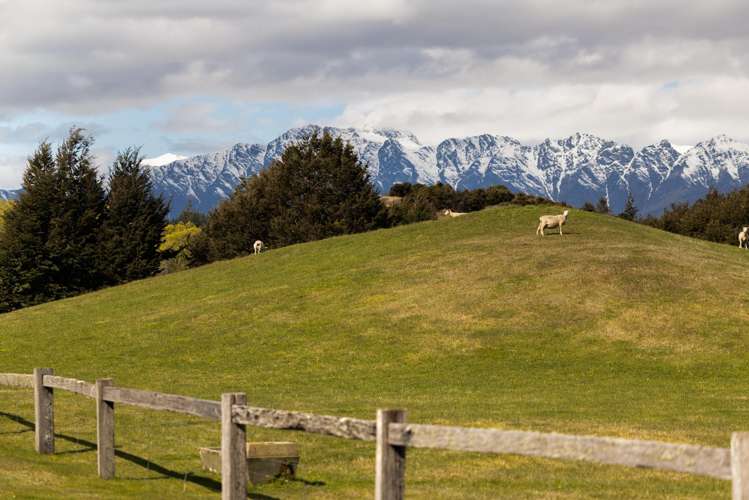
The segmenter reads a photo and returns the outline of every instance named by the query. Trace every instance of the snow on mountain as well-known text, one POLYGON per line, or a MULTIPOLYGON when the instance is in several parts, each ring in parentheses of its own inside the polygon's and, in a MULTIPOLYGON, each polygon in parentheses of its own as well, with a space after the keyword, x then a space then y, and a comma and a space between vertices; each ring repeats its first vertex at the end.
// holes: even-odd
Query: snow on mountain
POLYGON ((261 145, 237 144, 230 149, 215 153, 196 156, 185 160, 179 160, 163 166, 152 168, 152 177, 155 190, 171 202, 171 214, 177 214, 189 205, 195 210, 207 212, 231 194, 242 178, 254 175, 265 167, 264 159, 267 147, 261 145))
POLYGON ((749 145, 737 142, 724 135, 719 135, 707 141, 701 142, 680 156, 675 162, 668 177, 656 188, 648 208, 651 213, 659 213, 673 203, 687 202, 691 203, 704 196, 711 187, 723 192, 734 190, 749 183, 749 145))
POLYGON ((21 191, 21 189, 9 190, 4 189, 0 189, 0 200, 4 200, 4 201, 17 199, 20 195, 21 191))
POLYGON ((689 150, 695 146, 687 145, 682 145, 672 144, 672 146, 677 152, 681 154, 685 153, 689 150))
POLYGON ((167 153, 153 158, 147 158, 143 160, 143 164, 148 166, 157 167, 167 165, 175 161, 187 159, 187 157, 171 153, 167 153))
POLYGON ((229 196, 241 179, 256 174, 282 155, 287 146, 313 133, 327 132, 350 143, 367 168, 377 189, 385 194, 394 183, 407 182, 429 184, 441 182, 459 189, 471 189, 503 184, 513 191, 542 196, 576 206, 605 197, 614 213, 620 213, 630 192, 642 214, 659 213, 673 202, 695 200, 704 195, 711 186, 725 192, 749 184, 749 146, 720 136, 683 151, 665 140, 636 151, 630 146, 583 133, 556 140, 548 139, 538 145, 526 145, 510 137, 490 135, 447 139, 436 146, 424 145, 412 133, 391 129, 364 129, 309 126, 291 129, 267 144, 238 144, 225 151, 178 160, 162 166, 152 167, 155 189, 171 201, 172 215, 177 214, 189 204, 196 210, 207 211, 229 196))

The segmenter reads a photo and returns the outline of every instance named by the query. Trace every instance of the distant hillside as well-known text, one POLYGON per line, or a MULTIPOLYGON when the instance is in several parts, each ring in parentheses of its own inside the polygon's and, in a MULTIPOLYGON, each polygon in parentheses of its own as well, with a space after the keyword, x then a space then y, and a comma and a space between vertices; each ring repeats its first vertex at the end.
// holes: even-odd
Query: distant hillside
POLYGON ((582 133, 558 140, 548 139, 539 144, 526 145, 510 137, 486 134, 472 137, 446 139, 435 146, 423 145, 413 133, 391 129, 347 129, 310 125, 305 127, 292 129, 267 144, 238 144, 226 150, 177 161, 154 168, 155 188, 172 201, 172 215, 176 215, 190 202, 195 210, 208 211, 231 194, 241 178, 255 175, 281 156, 287 145, 314 132, 326 131, 350 143, 368 168, 374 184, 380 192, 386 193, 393 184, 404 182, 430 184, 440 182, 458 189, 471 189, 503 184, 513 191, 565 202, 577 207, 605 196, 614 214, 623 210, 627 196, 630 191, 641 214, 658 214, 675 202, 691 202, 705 195, 711 186, 726 192, 749 183, 749 146, 721 135, 705 141, 681 153, 665 140, 638 150, 624 144, 582 133))
MULTIPOLYGON (((667 233, 612 217, 572 210, 564 235, 535 236, 537 218, 559 208, 530 206, 489 209, 468 215, 293 246, 113 288, 0 316, 2 371, 27 371, 36 366, 53 366, 60 374, 89 380, 110 375, 117 384, 214 399, 226 391, 245 391, 252 405, 373 419, 377 407, 406 407, 409 421, 633 437, 728 447, 731 431, 745 429, 749 406, 747 289, 749 252, 667 233)), ((200 470, 197 447, 219 444, 217 423, 126 408, 117 409, 117 481, 96 480, 96 459, 87 442, 96 441, 92 401, 73 395, 55 395, 59 453, 49 458, 35 454, 26 420, 33 419, 32 393, 0 388, 0 483, 4 492, 21 497, 134 497, 214 496, 218 477, 200 470)), ((411 498, 727 498, 731 483, 671 473, 540 459, 409 450, 407 493, 411 498)), ((250 440, 296 440, 303 451, 298 481, 279 481, 252 490, 256 498, 357 498, 372 497, 374 446, 331 438, 248 428, 250 440)))

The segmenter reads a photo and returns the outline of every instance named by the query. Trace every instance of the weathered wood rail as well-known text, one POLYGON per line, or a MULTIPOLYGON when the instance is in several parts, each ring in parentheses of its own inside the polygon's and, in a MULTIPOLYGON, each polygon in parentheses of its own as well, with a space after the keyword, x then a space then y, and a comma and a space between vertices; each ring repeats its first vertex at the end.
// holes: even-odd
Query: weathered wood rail
POLYGON ((221 426, 222 499, 243 499, 247 498, 246 426, 306 432, 346 439, 376 442, 375 477, 375 500, 403 499, 405 490, 406 448, 427 448, 590 461, 598 463, 668 470, 732 481, 732 500, 749 500, 749 433, 737 432, 732 434, 730 448, 721 448, 607 437, 569 435, 552 433, 415 424, 407 423, 404 410, 378 410, 376 421, 247 406, 244 393, 225 393, 220 401, 215 401, 114 386, 112 379, 99 379, 94 383, 57 376, 48 368, 35 368, 32 374, 0 373, 0 387, 33 388, 35 408, 35 446, 38 453, 54 453, 54 389, 63 390, 94 399, 96 403, 97 425, 97 459, 98 475, 106 480, 115 477, 114 429, 115 423, 115 404, 124 404, 153 410, 175 412, 219 421, 221 426))

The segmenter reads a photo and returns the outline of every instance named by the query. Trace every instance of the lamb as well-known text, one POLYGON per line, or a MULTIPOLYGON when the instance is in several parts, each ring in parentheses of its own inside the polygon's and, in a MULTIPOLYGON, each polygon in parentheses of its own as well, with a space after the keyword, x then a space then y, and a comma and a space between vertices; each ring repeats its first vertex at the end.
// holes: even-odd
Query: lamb
POLYGON ((743 227, 742 231, 739 233, 738 238, 739 244, 739 248, 749 248, 749 227, 743 227))
POLYGON ((262 241, 260 240, 256 240, 253 246, 254 252, 255 255, 259 254, 264 249, 264 245, 262 241))
POLYGON ((562 225, 566 223, 567 215, 568 217, 569 210, 565 210, 562 215, 544 215, 539 218, 539 223, 536 234, 541 234, 539 235, 545 236, 544 231, 545 228, 552 228, 559 227, 559 233, 561 237, 562 233, 562 225))
POLYGON ((450 209, 446 209, 442 212, 444 216, 448 216, 453 218, 455 217, 459 217, 464 215, 467 213, 459 212, 455 212, 450 209))

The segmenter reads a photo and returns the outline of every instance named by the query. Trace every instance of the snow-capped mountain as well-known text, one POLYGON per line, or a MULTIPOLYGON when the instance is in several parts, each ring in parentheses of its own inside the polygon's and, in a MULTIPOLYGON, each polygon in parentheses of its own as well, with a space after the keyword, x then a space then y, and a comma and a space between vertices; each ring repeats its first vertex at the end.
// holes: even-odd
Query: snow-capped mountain
POLYGON ((21 190, 20 189, 10 190, 0 189, 0 200, 4 200, 4 201, 17 199, 21 192, 21 190))
POLYGON ((163 166, 178 160, 184 160, 188 158, 186 156, 178 155, 171 153, 167 153, 156 157, 143 159, 142 163, 145 165, 154 167, 163 166))
POLYGON ((227 150, 176 161, 153 169, 154 188, 172 202, 172 214, 177 214, 190 203, 195 210, 208 211, 230 194, 242 178, 254 175, 279 158, 288 145, 312 133, 325 131, 351 144, 368 170, 377 189, 385 194, 394 183, 405 182, 430 184, 442 182, 461 190, 503 184, 513 191, 542 196, 576 206, 606 197, 614 214, 622 211, 627 195, 631 192, 642 214, 657 214, 674 202, 691 202, 703 196, 711 186, 725 192, 749 184, 749 146, 722 136, 698 144, 682 154, 666 140, 637 151, 630 146, 583 133, 556 140, 548 139, 538 145, 526 145, 508 136, 488 135, 444 140, 435 147, 423 144, 412 133, 390 129, 345 129, 310 125, 305 127, 292 129, 267 144, 238 144, 227 150))

